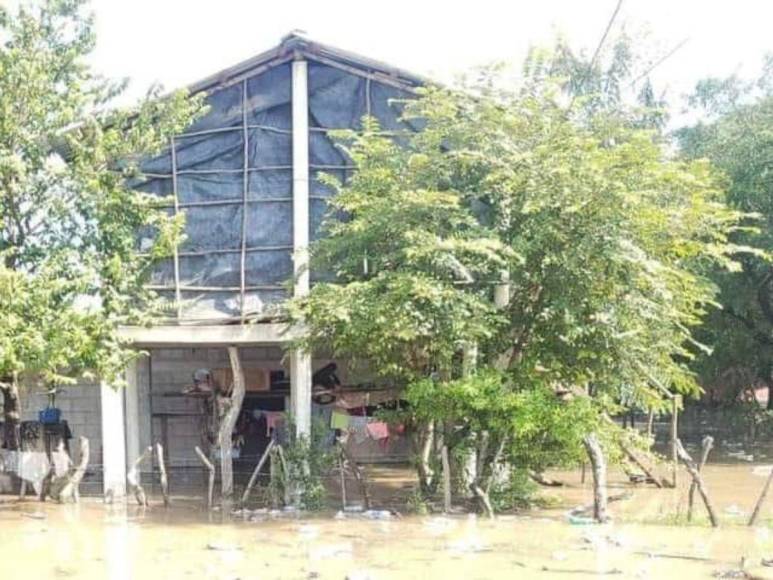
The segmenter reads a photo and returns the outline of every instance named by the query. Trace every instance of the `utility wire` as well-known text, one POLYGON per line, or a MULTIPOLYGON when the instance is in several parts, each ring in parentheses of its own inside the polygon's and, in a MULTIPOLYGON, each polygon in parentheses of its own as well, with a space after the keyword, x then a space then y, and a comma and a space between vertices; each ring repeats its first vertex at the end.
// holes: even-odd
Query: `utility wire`
MULTIPOLYGON (((602 36, 595 50, 592 58, 589 64, 587 72, 581 83, 577 88, 577 91, 581 89, 592 73, 593 69, 594 68, 611 29, 619 13, 623 3, 623 0, 618 0, 617 4, 609 20, 602 36)), ((577 97, 577 93, 576 91, 571 100, 567 110, 570 111, 577 97)))
POLYGON ((645 71, 637 77, 630 83, 630 87, 632 88, 641 80, 650 74, 658 67, 680 50, 690 39, 688 36, 679 43, 667 53, 653 64, 645 71))

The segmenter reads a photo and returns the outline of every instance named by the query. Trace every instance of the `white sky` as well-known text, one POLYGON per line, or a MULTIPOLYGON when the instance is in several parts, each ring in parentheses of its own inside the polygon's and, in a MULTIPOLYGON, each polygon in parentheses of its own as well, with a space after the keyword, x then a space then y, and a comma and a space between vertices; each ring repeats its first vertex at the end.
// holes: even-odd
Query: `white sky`
MULTIPOLYGON (((444 81, 471 67, 499 60, 520 61, 531 44, 550 44, 559 30, 577 47, 595 48, 617 0, 287 0, 278 2, 262 0, 92 0, 97 19, 98 47, 93 61, 100 72, 111 77, 130 77, 132 96, 141 94, 155 81, 169 89, 181 87, 276 45, 282 36, 294 29, 304 29, 311 38, 444 81)), ((649 29, 655 53, 663 54, 687 37, 690 41, 652 74, 659 88, 666 88, 672 102, 691 89, 695 81, 708 75, 723 76, 735 72, 754 76, 765 52, 773 50, 773 0, 625 0, 614 30, 625 24, 629 29, 649 29)))

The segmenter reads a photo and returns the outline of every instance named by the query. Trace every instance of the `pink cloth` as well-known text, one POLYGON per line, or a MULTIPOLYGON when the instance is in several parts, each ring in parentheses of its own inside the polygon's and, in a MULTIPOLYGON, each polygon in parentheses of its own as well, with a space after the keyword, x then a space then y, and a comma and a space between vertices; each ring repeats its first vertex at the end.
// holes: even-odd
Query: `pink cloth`
POLYGON ((368 432, 373 439, 378 440, 385 439, 389 437, 388 427, 386 423, 382 422, 371 422, 367 424, 367 428, 368 432))
POLYGON ((270 436, 272 430, 277 428, 283 422, 284 418, 284 412, 264 411, 264 415, 266 422, 267 431, 267 435, 270 436))

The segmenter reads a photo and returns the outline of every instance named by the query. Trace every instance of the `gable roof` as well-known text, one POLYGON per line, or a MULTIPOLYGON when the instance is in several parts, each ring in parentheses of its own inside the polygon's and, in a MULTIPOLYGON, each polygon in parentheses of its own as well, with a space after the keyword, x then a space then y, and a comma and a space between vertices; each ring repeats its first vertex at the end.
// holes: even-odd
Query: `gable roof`
POLYGON ((358 74, 368 76, 382 83, 407 88, 428 83, 429 79, 382 62, 348 51, 314 41, 299 32, 292 32, 283 37, 279 45, 233 66, 218 72, 188 86, 188 90, 193 94, 208 91, 229 85, 242 79, 283 63, 301 58, 326 64, 358 74))

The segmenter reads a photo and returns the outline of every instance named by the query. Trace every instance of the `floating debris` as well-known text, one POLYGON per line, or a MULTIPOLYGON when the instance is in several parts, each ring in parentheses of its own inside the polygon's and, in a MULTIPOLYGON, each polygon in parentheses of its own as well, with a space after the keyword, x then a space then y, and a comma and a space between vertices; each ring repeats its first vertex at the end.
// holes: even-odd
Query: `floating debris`
POLYGON ((215 542, 211 542, 206 545, 206 550, 227 552, 240 551, 243 549, 241 546, 232 544, 224 544, 215 542))
POLYGON ((334 518, 339 520, 348 519, 359 519, 378 520, 383 521, 401 517, 400 513, 390 510, 370 510, 354 512, 340 510, 335 514, 334 518))

